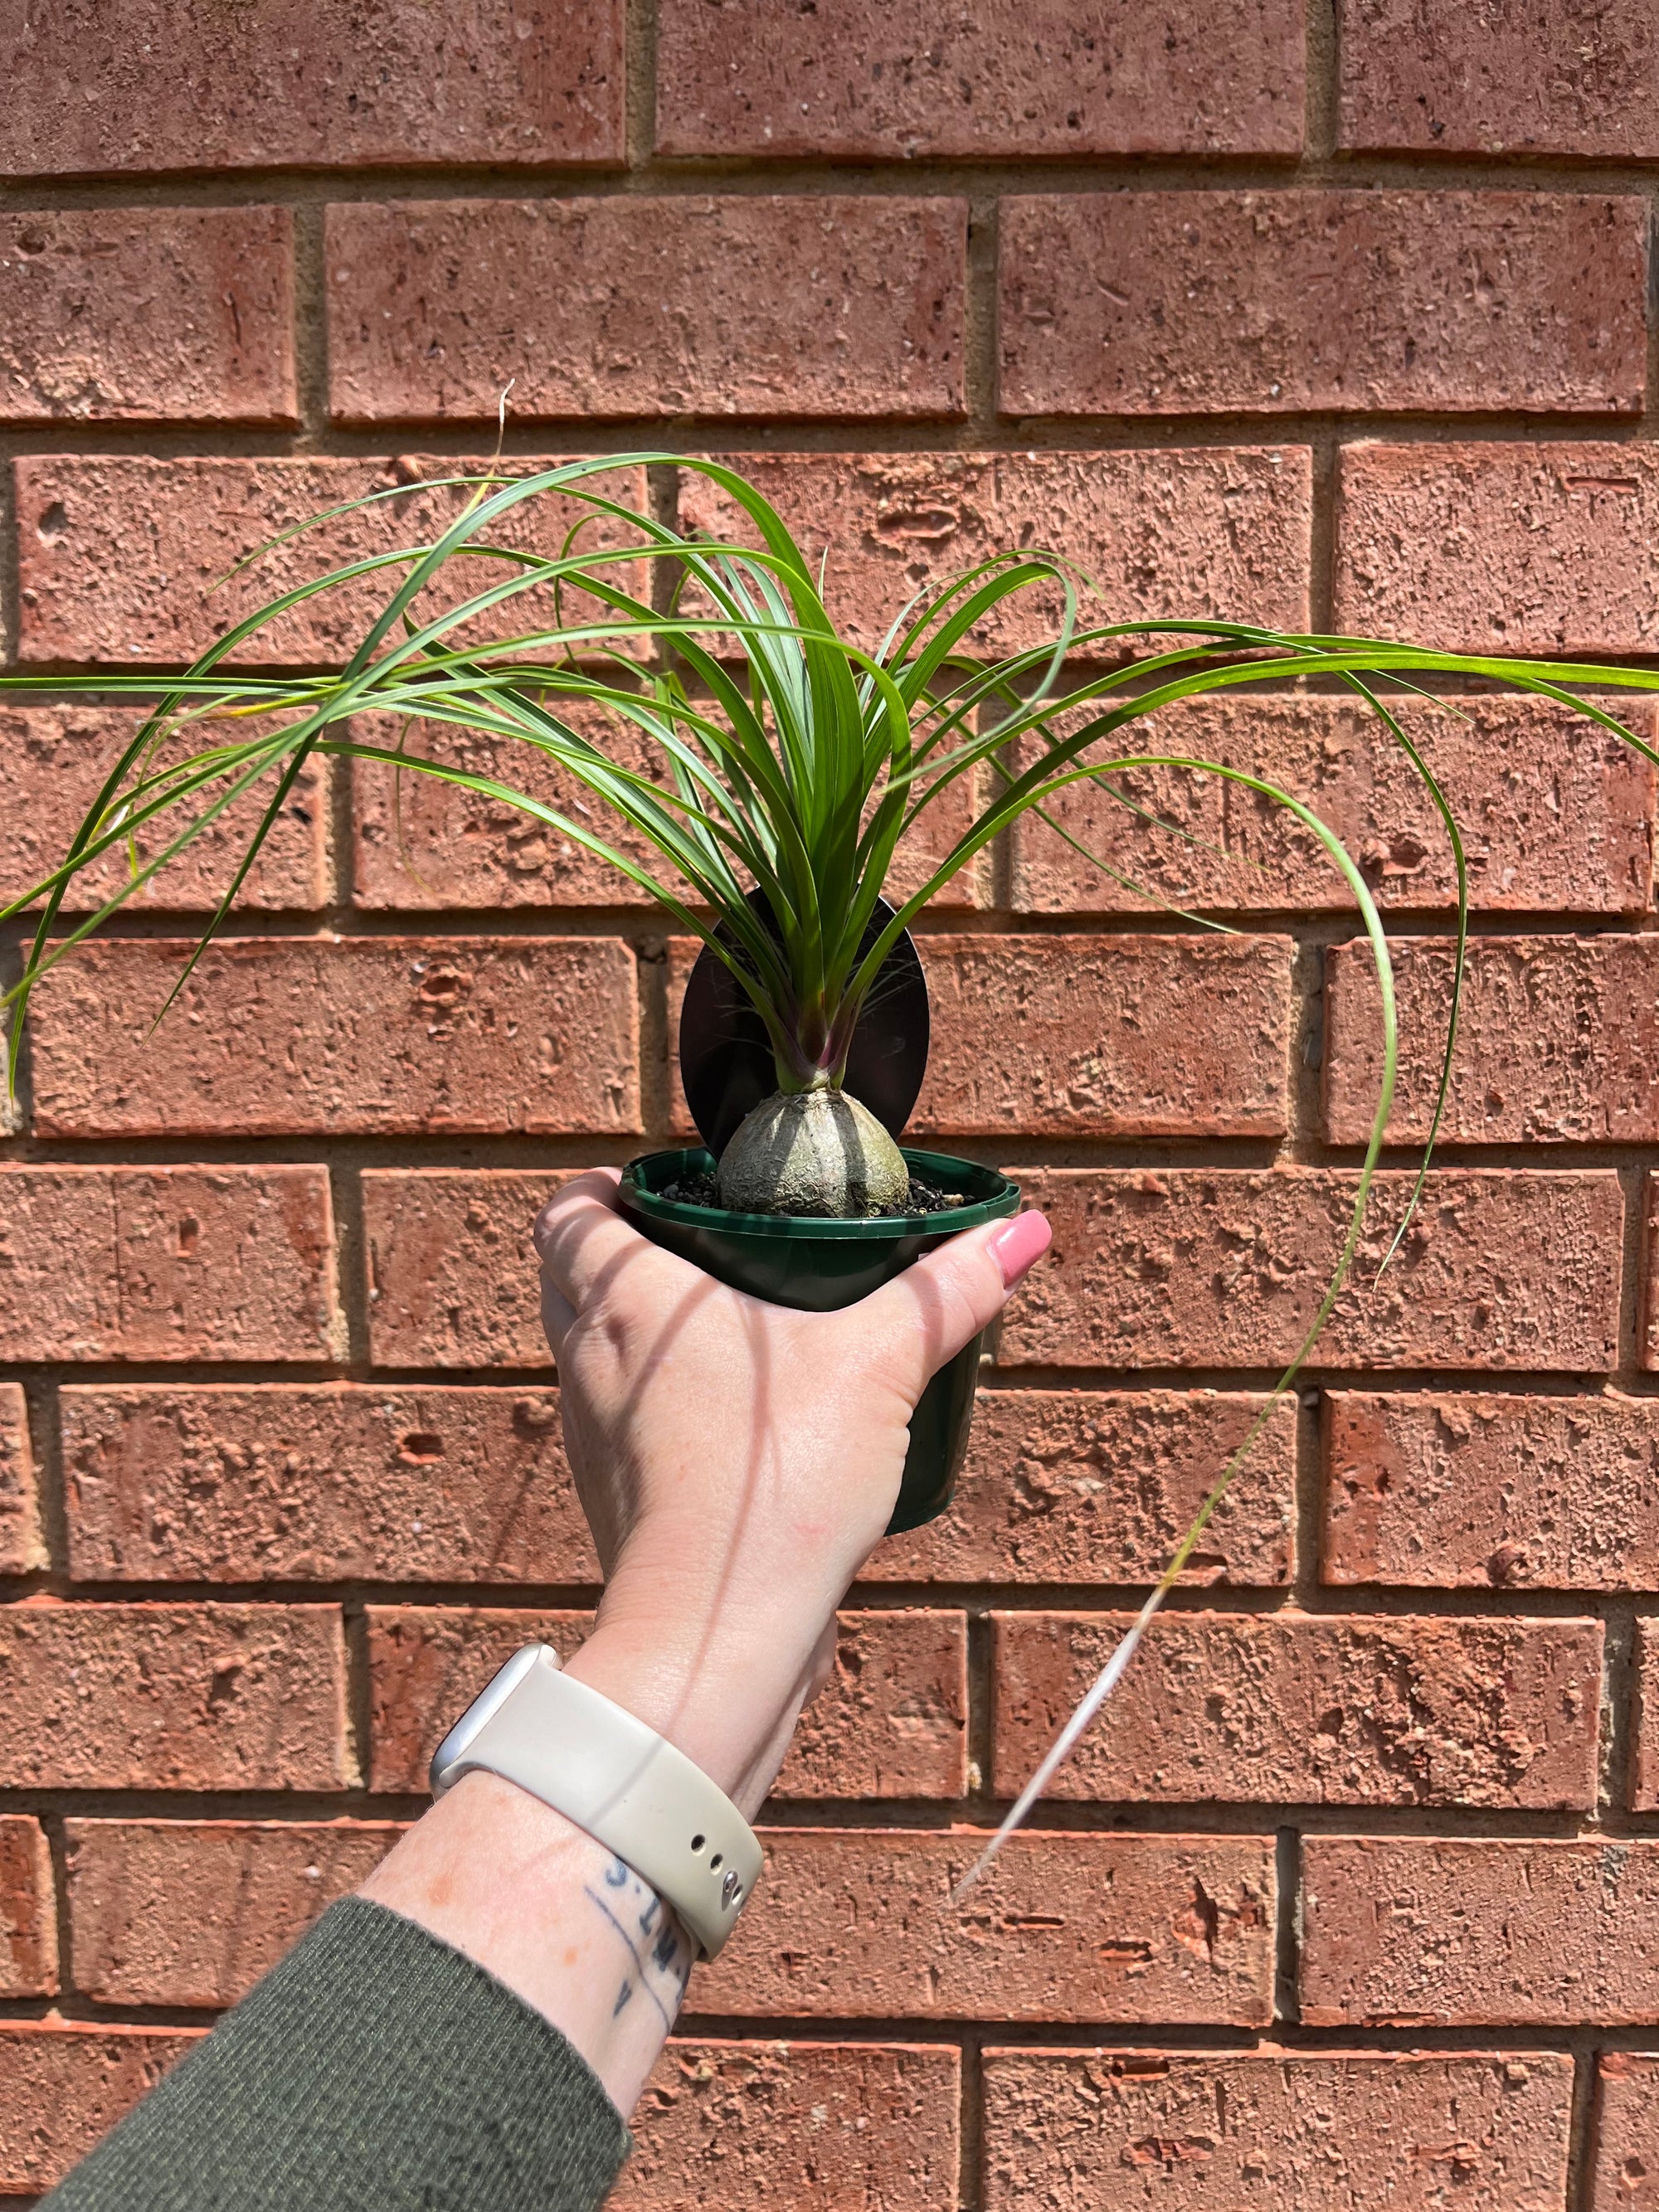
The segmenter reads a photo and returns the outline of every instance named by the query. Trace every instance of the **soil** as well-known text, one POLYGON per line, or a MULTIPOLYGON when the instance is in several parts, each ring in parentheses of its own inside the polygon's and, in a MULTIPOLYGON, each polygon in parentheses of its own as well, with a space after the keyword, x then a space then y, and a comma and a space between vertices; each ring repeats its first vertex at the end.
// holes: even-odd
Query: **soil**
MULTIPOLYGON (((949 1211, 969 1202, 964 1194, 949 1193, 927 1179, 911 1171, 907 1204, 902 1206, 896 1204, 879 1208, 866 1218, 908 1218, 949 1211)), ((716 1179, 713 1173, 684 1176, 661 1187, 659 1195, 676 1202, 717 1208, 720 1205, 716 1179)))

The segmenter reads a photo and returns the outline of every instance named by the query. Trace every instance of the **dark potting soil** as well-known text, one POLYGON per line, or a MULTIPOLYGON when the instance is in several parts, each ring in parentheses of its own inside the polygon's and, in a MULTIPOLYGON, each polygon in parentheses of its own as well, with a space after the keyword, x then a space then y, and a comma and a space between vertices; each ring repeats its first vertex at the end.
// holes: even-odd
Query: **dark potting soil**
MULTIPOLYGON (((908 1200, 904 1205, 891 1204, 875 1210, 869 1218, 904 1218, 946 1212, 969 1202, 963 1194, 949 1193, 913 1170, 910 1175, 908 1200)), ((720 1206, 716 1178, 713 1172, 683 1176, 661 1187, 658 1195, 676 1202, 710 1207, 720 1206)))

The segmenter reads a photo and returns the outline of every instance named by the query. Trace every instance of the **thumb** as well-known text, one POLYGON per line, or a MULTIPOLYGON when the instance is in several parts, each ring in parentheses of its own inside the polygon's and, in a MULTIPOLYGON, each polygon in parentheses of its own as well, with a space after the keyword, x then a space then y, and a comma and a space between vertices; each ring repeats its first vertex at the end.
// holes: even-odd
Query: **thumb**
POLYGON ((935 1371, 996 1318, 1014 1288, 1052 1242, 1052 1231, 1043 1213, 1029 1209, 1008 1219, 957 1236, 843 1314, 896 1363, 896 1378, 914 1402, 935 1371))

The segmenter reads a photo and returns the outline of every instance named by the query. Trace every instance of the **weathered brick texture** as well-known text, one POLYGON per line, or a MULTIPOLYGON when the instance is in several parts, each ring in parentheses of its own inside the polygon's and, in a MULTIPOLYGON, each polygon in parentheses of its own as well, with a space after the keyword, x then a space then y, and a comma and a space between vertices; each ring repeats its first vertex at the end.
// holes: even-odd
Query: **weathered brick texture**
MULTIPOLYGON (((1084 602, 1079 624, 1230 613, 1246 605, 1261 623, 1295 628, 1306 623, 1311 477, 1305 450, 1261 446, 1239 450, 1135 450, 1085 454, 1063 453, 727 456, 778 509, 814 565, 827 555, 826 597, 832 614, 866 647, 878 643, 904 605, 927 586, 945 581, 1013 544, 1060 549, 1099 585, 1103 597, 1084 602)), ((1052 636, 1063 605, 1060 592, 1034 586, 969 634, 969 643, 988 652, 1018 651, 1052 636)), ((715 535, 753 534, 721 491, 694 472, 685 473, 680 496, 681 522, 715 535)))
MULTIPOLYGON (((1145 625, 1073 649, 1057 695, 1196 619, 1584 659, 1580 690, 1635 738, 1487 674, 1385 697, 1407 745, 1334 678, 1246 683, 1123 722, 1081 758, 1096 769, 976 851, 915 927, 933 1000, 932 1060, 908 1135, 1014 1172, 1055 1238, 988 1339, 972 1441, 948 1512, 878 1547, 842 1603, 835 1675, 801 1725, 767 1814, 768 1878, 633 2114, 626 2212, 1659 2212, 1659 969, 1654 960, 1656 700, 1607 688, 1598 660, 1659 654, 1659 465, 1650 378, 1653 27, 1642 0, 885 0, 261 1, 2 0, 0 656, 42 687, 0 707, 0 907, 51 875, 144 711, 122 678, 179 670, 263 602, 353 563, 390 563, 300 599, 239 653, 280 690, 351 655, 401 573, 483 487, 603 453, 591 485, 660 526, 757 538, 689 456, 726 455, 796 530, 835 617, 868 649, 926 592, 1015 548, 1075 563, 1078 626, 1145 625), (1135 1667, 988 1879, 951 1893, 1248 1437, 1251 1444, 1135 1667), (1279 1398, 1343 1247, 1382 1071, 1377 988, 1348 883, 1283 792, 1343 841, 1393 934, 1402 1049, 1383 1170, 1330 1324, 1279 1398), (1463 838, 1473 937, 1442 1151, 1397 1252, 1445 1034, 1457 886, 1450 840, 1407 747, 1432 769, 1463 838)), ((306 765, 214 944, 149 1033, 276 783, 246 793, 34 994, 0 1142, 0 2201, 36 2197, 381 1853, 419 1808, 434 1741, 512 1649, 588 1633, 602 1581, 567 1455, 530 1232, 538 1207, 582 1166, 687 1140, 676 1053, 696 935, 580 842, 678 878, 549 754, 506 736, 370 710, 306 765), (550 822, 410 761, 520 792, 550 822)), ((886 888, 919 890, 1034 751, 990 698, 945 739, 988 747, 912 825, 886 888)), ((459 647, 600 623, 601 600, 536 585, 447 634, 459 647)), ((610 586, 664 611, 684 580, 646 528, 583 521, 610 586)), ((1041 680, 1066 599, 1047 581, 965 633, 963 654, 1033 649, 1018 689, 1041 680)), ((133 880, 171 833, 125 821, 53 921, 60 939, 133 880)), ((586 512, 568 496, 502 508, 487 544, 550 560, 586 512)), ((575 707, 571 723, 626 769, 666 779, 659 749, 623 717, 575 707)), ((510 572, 468 559, 411 609, 427 622, 510 572)), ((249 726, 185 722, 158 740, 154 768, 249 726)), ((636 639, 609 665, 623 683, 673 672, 636 639)), ((31 924, 0 924, 0 994, 31 924)))
POLYGON ((1600 2062, 1597 2100, 1596 2149, 1593 2212, 1651 2212, 1659 2177, 1659 2060, 1620 2051, 1605 2054, 1600 2062))
POLYGON ((653 415, 953 418, 963 414, 966 203, 945 199, 744 198, 362 204, 331 209, 327 232, 331 415, 341 422, 494 419, 505 377, 514 377, 514 410, 527 418, 574 420, 653 415))
POLYGON ((54 1883, 47 1838, 38 1820, 21 1815, 0 1814, 0 1993, 8 1997, 34 1997, 55 1993, 58 1986, 58 1954, 54 1883))
POLYGON ((0 1383, 0 1574, 23 1574, 46 1565, 48 1558, 40 1522, 37 1467, 30 1431, 27 1404, 22 1389, 15 1382, 0 1383))
POLYGON ((47 1601, 0 1608, 0 1656, 12 1721, 0 1767, 0 1785, 16 1788, 190 1790, 337 1789, 356 1778, 345 1735, 345 1662, 340 1614, 325 1604, 265 1607, 220 1604, 67 1604, 47 1601))
MULTIPOLYGON (((1520 696, 1461 698, 1454 708, 1393 696, 1389 708, 1431 762, 1464 840, 1470 905, 1477 911, 1640 915, 1650 907, 1655 796, 1653 768, 1620 739, 1554 702, 1520 696)), ((1067 786, 1044 810, 1087 850, 1080 854, 1043 819, 1027 814, 1010 834, 1013 905, 1030 913, 1158 912, 1157 902, 1249 914, 1352 908, 1346 883, 1317 837, 1277 801, 1223 776, 1180 769, 1129 770, 1110 780, 1117 797, 1088 780, 1067 786)), ((1345 843, 1381 908, 1394 914, 1454 909, 1457 884, 1452 848, 1431 799, 1401 749, 1360 703, 1318 695, 1288 698, 1245 692, 1166 707, 1089 752, 1091 762, 1144 755, 1202 759, 1261 778, 1307 805, 1345 843)), ((1617 706, 1634 733, 1653 744, 1654 710, 1638 695, 1617 706)))
POLYGON ((599 1571, 564 1457, 556 1390, 453 1389, 332 1384, 70 1386, 61 1397, 70 1565, 76 1579, 88 1583, 434 1582, 598 1583, 599 1571))
POLYGON ((1547 154, 1646 159, 1659 152, 1648 70, 1651 25, 1641 0, 1614 0, 1587 18, 1568 0, 1474 13, 1447 0, 1425 0, 1407 9, 1384 0, 1345 0, 1341 13, 1340 140, 1344 147, 1520 155, 1547 154))
POLYGON ((1324 1410, 1324 1513, 1321 1577, 1328 1583, 1457 1589, 1653 1589, 1659 1587, 1659 1401, 1611 1392, 1597 1397, 1548 1398, 1451 1393, 1389 1394, 1342 1390, 1327 1395, 1324 1410))
MULTIPOLYGON (((535 815, 435 776, 378 759, 353 763, 353 900, 362 909, 507 909, 538 907, 625 908, 659 913, 652 896, 605 860, 535 815)), ((351 733, 357 743, 434 762, 521 793, 611 845, 680 894, 688 889, 655 848, 536 746, 493 735, 380 714, 354 717, 351 733)), ((575 731, 630 771, 663 780, 661 753, 621 718, 562 702, 562 714, 575 731)))
POLYGON ((1644 209, 1634 197, 1322 190, 1305 192, 1139 192, 1013 198, 1004 204, 998 240, 1001 259, 1000 406, 1006 416, 1152 415, 1370 410, 1399 412, 1544 409, 1604 413, 1639 410, 1645 370, 1644 209))
POLYGON ((30 2020, 0 2022, 0 2192, 27 2197, 47 2190, 143 2096, 204 2032, 200 2029, 159 2029, 78 2025, 30 2020))
POLYGON ((1636 1672, 1633 1701, 1633 1741, 1628 1800, 1632 1809, 1649 1812, 1659 1808, 1659 1639, 1652 1620, 1643 1620, 1637 1624, 1635 1644, 1636 1672))
MULTIPOLYGON (((1010 1365, 1279 1367, 1296 1353, 1341 1251, 1358 1185, 1354 1175, 1302 1168, 1252 1170, 1151 1170, 1022 1171, 1022 1187, 1054 1223, 1054 1248, 1019 1292, 1002 1327, 998 1358, 1010 1365)), ((1431 1367, 1607 1371, 1614 1354, 1622 1202, 1615 1180, 1606 1173, 1435 1170, 1393 1267, 1376 1279, 1415 1178, 1402 1172, 1378 1176, 1355 1269, 1318 1344, 1317 1364, 1334 1368, 1431 1367)))
POLYGON ((1334 609, 1339 631, 1401 637, 1468 653, 1646 654, 1659 646, 1655 520, 1659 509, 1659 465, 1643 446, 1574 443, 1360 444, 1345 447, 1340 463, 1334 609))
POLYGON ((398 161, 617 162, 623 153, 623 13, 620 0, 470 0, 437 21, 416 0, 396 0, 368 20, 346 0, 280 0, 246 24, 189 0, 159 12, 145 0, 75 0, 49 20, 20 15, 11 53, 12 93, 0 133, 0 161, 22 175, 207 170, 297 164, 344 167, 398 161))
MULTIPOLYGON (((863 1571, 863 1580, 1041 1583, 1141 1583, 1158 1574, 1220 1470, 1243 1443, 1267 1400, 1248 1394, 981 1389, 965 1467, 949 1511, 922 1528, 884 1540, 863 1571)), ((1290 1580, 1295 1541, 1293 1404, 1281 1400, 1252 1448, 1188 1567, 1189 1581, 1275 1585, 1290 1580)))
POLYGON ((1079 2212, 1104 2202, 1199 2212, 1220 2204, 1291 2200, 1307 2212, 1343 2212, 1376 2203, 1431 2212, 1451 2200, 1486 2212, 1554 2212, 1563 2198, 1572 2100, 1572 2061, 1559 2053, 1382 2056, 990 2050, 985 2055, 987 2207, 993 2212, 1079 2212))
POLYGON ((663 0, 657 42, 657 145, 673 155, 878 158, 1083 155, 1157 152, 1294 154, 1303 142, 1303 20, 1282 0, 1250 0, 1217 21, 1185 0, 1153 16, 1075 0, 993 0, 967 14, 948 15, 918 0, 846 9, 829 39, 819 18, 756 0, 663 0))
MULTIPOLYGON (((1592 1620, 1269 1618, 1166 1612, 1155 1621, 1112 1706, 1050 1785, 1054 1796, 1110 1801, 1589 1808, 1594 1804, 1601 1663, 1601 1628, 1592 1620)), ((1013 1797, 1131 1623, 1132 1616, 995 1615, 996 1725, 992 1784, 998 1796, 1013 1797)))
POLYGON ((1644 1243, 1644 1311, 1642 1318, 1641 1364, 1648 1370, 1659 1369, 1659 1176, 1650 1170, 1645 1178, 1646 1230, 1644 1243))
POLYGON ((27 422, 167 419, 291 425, 298 420, 291 334, 294 309, 292 218, 286 208, 248 208, 13 214, 0 221, 0 318, 6 332, 0 363, 0 419, 27 422))
POLYGON ((326 1171, 311 1167, 136 1168, 33 1166, 0 1161, 0 1357, 25 1360, 313 1360, 334 1358, 343 1347, 334 1290, 331 1211, 326 1171))
POLYGON ((835 2042, 675 2039, 664 2051, 634 2118, 635 2148, 610 2201, 623 2212, 717 2212, 775 2201, 805 2212, 838 2212, 848 2203, 879 2203, 886 2212, 939 2212, 956 2201, 960 2146, 961 2057, 951 2046, 835 2042))
MULTIPOLYGON (((226 629, 288 591, 356 561, 421 548, 455 520, 491 463, 485 458, 401 456, 388 462, 287 458, 260 459, 67 455, 19 459, 14 465, 20 571, 19 655, 27 662, 166 665, 191 662, 226 629), (314 516, 366 500, 319 527, 274 547, 271 541, 314 516), (376 496, 427 482, 442 486, 407 498, 376 496)), ((331 665, 355 650, 388 595, 380 571, 304 598, 239 649, 240 660, 262 665, 331 665)), ((495 526, 494 541, 556 558, 583 509, 554 498, 527 516, 509 514, 495 526)), ((552 594, 522 593, 486 626, 482 617, 451 633, 458 643, 554 625, 552 594)), ((432 619, 482 588, 477 578, 451 574, 439 593, 417 596, 414 611, 432 619)), ((605 471, 605 493, 635 510, 647 503, 643 470, 605 471)), ((638 544, 638 533, 598 520, 583 531, 584 547, 638 544)), ((592 599, 567 595, 566 622, 596 619, 592 599)), ((624 588, 643 572, 625 562, 617 574, 624 588)))
POLYGON ((640 1129, 635 965, 629 947, 611 939, 574 939, 539 943, 453 939, 238 940, 212 945, 185 978, 158 1044, 153 1025, 197 949, 188 941, 108 941, 78 949, 43 986, 33 1001, 34 1127, 51 1136, 307 1133, 410 1134, 430 1131, 612 1133, 640 1129))
MULTIPOLYGON (((109 774, 138 733, 142 717, 135 712, 77 704, 0 708, 0 730, 12 800, 0 823, 0 902, 9 902, 47 878, 60 864, 109 774)), ((238 907, 275 910, 320 908, 327 898, 325 767, 313 760, 301 772, 238 896, 238 907)), ((131 909, 214 910, 229 887, 245 848, 275 792, 256 786, 233 800, 183 853, 131 893, 131 909)), ((132 880, 128 845, 118 839, 73 880, 63 911, 93 911, 132 880)), ((157 836, 154 824, 140 824, 133 835, 142 867, 159 856, 175 833, 157 836)))
POLYGON ((1437 2027, 1502 2025, 1649 2025, 1659 2018, 1659 1987, 1653 1960, 1659 1848, 1654 1840, 1492 1840, 1310 1837, 1304 1843, 1301 1972, 1302 2019, 1310 2025, 1437 2027))
MULTIPOLYGON (((1659 1133, 1659 939, 1528 938, 1480 940, 1468 946, 1456 1040, 1440 1137, 1455 1143, 1653 1143, 1659 1133)), ((1326 954, 1323 1130, 1333 1143, 1362 1146, 1367 1139, 1382 1071, 1381 1003, 1375 965, 1364 945, 1350 944, 1326 954)), ((1431 940, 1402 945, 1392 955, 1401 1033, 1400 1067, 1388 1133, 1392 1142, 1421 1141, 1429 1135, 1443 1068, 1455 969, 1455 945, 1431 940)))
POLYGON ((766 1876, 720 1960, 696 1970, 688 2002, 709 2013, 813 2017, 1196 2022, 1253 2027, 1269 2018, 1273 1976, 1272 1838, 1027 1834, 1012 1840, 990 1875, 958 1905, 949 1896, 985 1841, 980 1834, 811 1829, 768 1831, 766 1876))
POLYGON ((66 1823, 69 1906, 78 1985, 100 2004, 218 2008, 235 2002, 329 1905, 362 1883, 402 1832, 400 1823, 348 1820, 328 1823, 74 1819, 66 1823))
POLYGON ((530 1231, 536 1214, 569 1172, 507 1170, 486 1172, 374 1170, 362 1177, 370 1345, 374 1363, 383 1367, 550 1367, 551 1355, 543 1328, 530 1231))
MULTIPOLYGON (((842 1613, 832 1679, 805 1713, 775 1787, 781 1799, 957 1798, 966 1790, 967 1621, 960 1613, 914 1610, 842 1613)), ((527 1642, 545 1641, 567 1657, 592 1629, 591 1613, 378 1607, 368 1609, 371 1784, 378 1792, 420 1792, 449 1718, 464 1710, 501 1664, 527 1642)))
POLYGON ((1141 937, 1109 945, 1086 938, 957 937, 924 941, 932 1033, 927 1078, 910 1120, 918 1133, 985 1136, 1279 1135, 1286 1116, 1290 944, 1281 938, 1215 942, 1141 937))

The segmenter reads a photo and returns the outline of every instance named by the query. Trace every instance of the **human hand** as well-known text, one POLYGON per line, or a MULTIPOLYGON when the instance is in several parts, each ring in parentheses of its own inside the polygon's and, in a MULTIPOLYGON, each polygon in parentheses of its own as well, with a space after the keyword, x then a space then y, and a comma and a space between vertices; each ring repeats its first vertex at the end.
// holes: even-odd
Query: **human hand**
POLYGON ((534 1234, 542 1261, 544 1317, 558 1368, 567 1450, 607 1580, 595 1631, 567 1668, 677 1743, 752 1816, 769 1789, 800 1710, 833 1665, 835 1609, 884 1529, 898 1492, 913 1408, 932 1373, 989 1322, 1050 1240, 1044 1217, 1033 1212, 959 1236, 858 1304, 827 1316, 793 1312, 732 1291, 641 1236, 618 1212, 616 1170, 598 1170, 572 1180, 541 1212, 534 1234))
MULTIPOLYGON (((639 1236, 617 1212, 616 1172, 602 1170, 573 1179, 538 1218, 544 1316, 559 1369, 568 1451, 607 1578, 597 1627, 567 1668, 677 1743, 752 1817, 768 1792, 801 1707, 832 1664, 835 1608, 890 1519, 905 1458, 909 1415, 929 1376, 993 1318, 1050 1238, 1046 1221, 1034 1212, 957 1237, 860 1304, 826 1316, 794 1313, 734 1292, 639 1236)), ((488 1772, 472 1772, 430 1808, 362 1886, 362 1892, 469 1954, 564 2031, 624 2113, 632 2108, 678 2009, 694 1948, 666 1910, 647 1954, 605 1904, 616 1878, 641 1886, 606 1850, 537 1798, 488 1772)))

